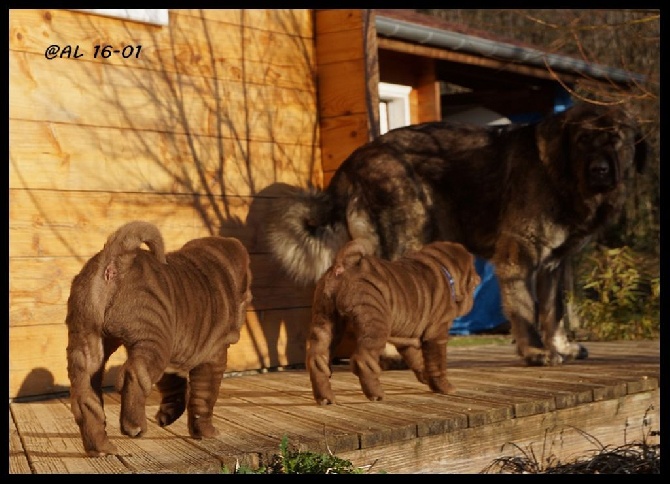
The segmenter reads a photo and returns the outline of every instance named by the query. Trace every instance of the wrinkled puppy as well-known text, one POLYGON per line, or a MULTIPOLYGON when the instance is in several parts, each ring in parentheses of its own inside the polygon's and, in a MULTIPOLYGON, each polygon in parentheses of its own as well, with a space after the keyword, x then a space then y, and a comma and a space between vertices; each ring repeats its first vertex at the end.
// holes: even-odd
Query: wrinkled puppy
POLYGON ((161 403, 155 419, 162 426, 170 425, 187 410, 189 434, 194 438, 212 437, 218 433, 212 423, 212 413, 226 365, 228 347, 238 341, 247 306, 251 302, 249 256, 244 246, 236 239, 214 236, 189 241, 179 250, 165 254, 163 239, 158 229, 150 223, 135 221, 123 226, 110 236, 102 250, 90 259, 73 279, 67 306, 66 322, 68 330, 67 360, 72 412, 79 427, 86 453, 93 457, 117 452, 106 433, 101 386, 106 363, 111 354, 123 344, 128 356, 118 375, 116 387, 121 394, 120 426, 123 434, 133 437, 140 437, 147 429, 145 402, 155 384, 161 395, 161 403), (145 243, 151 251, 139 248, 145 243))
POLYGON ((428 385, 431 390, 438 393, 447 393, 453 390, 446 377, 446 351, 448 332, 454 318, 468 313, 472 309, 474 288, 481 282, 474 265, 474 257, 461 244, 449 242, 435 242, 392 262, 371 255, 375 247, 365 239, 355 239, 346 244, 338 253, 333 264, 317 283, 313 302, 312 317, 307 344, 306 366, 310 376, 314 398, 320 405, 336 403, 330 384, 331 368, 331 352, 339 342, 346 326, 351 325, 356 341, 356 347, 350 358, 352 370, 359 379, 364 395, 371 401, 382 400, 384 395, 379 379, 381 372, 379 359, 387 341, 394 344, 419 381, 428 385))

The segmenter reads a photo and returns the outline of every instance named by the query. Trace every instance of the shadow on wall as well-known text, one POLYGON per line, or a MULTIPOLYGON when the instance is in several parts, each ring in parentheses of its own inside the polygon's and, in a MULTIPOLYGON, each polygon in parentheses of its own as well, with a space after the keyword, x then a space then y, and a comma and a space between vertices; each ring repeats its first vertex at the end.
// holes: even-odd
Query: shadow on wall
MULTIPOLYGON (((126 214, 142 214, 161 229, 170 226, 187 231, 202 226, 210 233, 239 238, 251 253, 253 280, 253 317, 259 324, 248 325, 255 353, 246 360, 260 360, 264 368, 304 361, 304 341, 307 328, 300 327, 311 304, 311 289, 295 287, 275 264, 262 243, 264 214, 281 182, 308 184, 319 162, 313 43, 311 38, 295 34, 304 31, 305 17, 297 10, 270 10, 265 13, 267 23, 248 22, 257 12, 240 10, 240 25, 220 21, 214 11, 182 10, 171 12, 169 26, 163 29, 145 28, 129 22, 114 23, 113 34, 155 45, 154 53, 134 63, 92 65, 71 61, 71 68, 60 72, 58 82, 79 93, 79 104, 68 105, 69 97, 50 95, 49 86, 44 86, 49 113, 68 113, 89 102, 92 107, 76 123, 54 114, 55 133, 78 172, 73 185, 59 188, 76 194, 65 198, 55 213, 49 198, 38 195, 49 190, 34 190, 20 158, 9 160, 31 196, 32 211, 44 220, 43 226, 64 248, 63 255, 84 264, 90 254, 83 254, 73 234, 90 226, 109 234, 118 227, 105 226, 105 216, 120 222, 126 214), (80 133, 99 159, 93 166, 76 152, 77 144, 66 136, 72 132, 80 133)), ((64 12, 50 16, 49 32, 53 42, 67 41, 73 34, 59 22, 59 16, 75 15, 81 32, 101 38, 110 37, 99 18, 85 14, 64 12)), ((68 390, 56 384, 49 369, 35 367, 23 381, 17 396, 54 393, 68 390)), ((72 274, 65 275, 68 292, 72 274)), ((168 251, 178 248, 166 240, 168 251)))

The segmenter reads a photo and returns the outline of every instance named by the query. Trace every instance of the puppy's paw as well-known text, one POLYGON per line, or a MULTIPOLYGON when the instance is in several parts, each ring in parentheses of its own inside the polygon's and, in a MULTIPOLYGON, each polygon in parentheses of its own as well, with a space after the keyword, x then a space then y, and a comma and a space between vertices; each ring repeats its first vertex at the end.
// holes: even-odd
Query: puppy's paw
POLYGON ((414 373, 416 377, 419 382, 425 384, 429 384, 428 379, 428 378, 425 374, 425 373, 422 368, 422 370, 413 370, 414 373))
POLYGON ((145 414, 137 412, 122 411, 121 422, 120 421, 121 432, 125 435, 132 437, 139 437, 146 433, 147 427, 147 420, 145 414))
POLYGON ((189 420, 189 433, 192 438, 196 439, 211 438, 215 437, 219 435, 219 431, 215 428, 210 419, 200 418, 197 416, 194 418, 189 420))
POLYGON ((334 397, 316 397, 315 399, 317 404, 321 406, 329 405, 333 404, 337 404, 337 403, 334 397))
POLYGON ((94 448, 90 449, 86 449, 86 454, 91 457, 103 457, 109 455, 115 455, 119 453, 115 445, 111 443, 108 439, 105 439, 104 442, 94 446, 94 448))
POLYGON ((180 401, 166 404, 161 404, 159 409, 155 416, 157 423, 162 427, 167 426, 171 424, 179 418, 183 413, 185 409, 184 401, 180 401))
POLYGON ((447 394, 452 393, 457 389, 450 383, 449 383, 445 376, 438 378, 430 378, 428 382, 429 387, 433 392, 443 394, 447 394))

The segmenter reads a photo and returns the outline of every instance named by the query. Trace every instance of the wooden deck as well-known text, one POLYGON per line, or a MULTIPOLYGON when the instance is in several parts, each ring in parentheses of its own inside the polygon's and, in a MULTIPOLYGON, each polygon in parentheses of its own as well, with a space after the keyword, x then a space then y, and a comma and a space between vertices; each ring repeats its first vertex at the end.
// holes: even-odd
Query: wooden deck
POLYGON ((254 466, 278 452, 282 436, 302 450, 333 453, 372 473, 481 473, 496 457, 520 455, 521 449, 532 449, 539 458, 558 457, 564 462, 605 445, 617 446, 635 441, 661 442, 651 431, 660 430, 660 341, 587 343, 591 357, 558 368, 527 368, 515 355, 512 345, 492 345, 449 349, 448 375, 459 391, 449 396, 435 395, 417 381, 409 370, 387 370, 381 376, 387 399, 381 402, 367 402, 356 379, 345 366, 337 366, 331 381, 340 405, 321 407, 313 402, 308 374, 303 370, 288 370, 224 378, 216 411, 216 422, 221 434, 215 439, 197 441, 188 437, 184 416, 165 429, 151 422, 158 407, 155 393, 146 411, 150 421, 148 432, 141 438, 131 439, 119 433, 119 396, 114 392, 105 393, 108 430, 121 455, 95 458, 85 457, 77 426, 70 412, 68 397, 28 402, 10 402, 9 429, 9 472, 41 474, 70 473, 219 473, 224 465, 232 469, 236 462, 254 466))

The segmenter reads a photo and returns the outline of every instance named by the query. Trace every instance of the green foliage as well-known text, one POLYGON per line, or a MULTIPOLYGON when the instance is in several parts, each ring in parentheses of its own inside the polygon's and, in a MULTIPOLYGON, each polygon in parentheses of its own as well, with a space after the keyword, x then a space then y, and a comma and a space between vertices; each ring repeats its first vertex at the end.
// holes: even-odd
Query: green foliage
POLYGON ((317 453, 306 451, 301 451, 290 448, 287 436, 283 436, 280 445, 280 455, 274 454, 268 466, 261 466, 257 469, 253 469, 247 466, 239 466, 232 472, 226 467, 222 468, 222 473, 247 474, 362 474, 364 469, 354 467, 350 461, 342 459, 330 454, 317 453))
POLYGON ((569 296, 581 321, 583 329, 587 330, 591 339, 604 340, 629 340, 658 338, 660 330, 660 279, 653 268, 641 256, 636 255, 629 247, 625 246, 620 248, 595 250, 584 257, 583 263, 585 267, 578 282, 582 287, 580 295, 573 294, 569 296))

